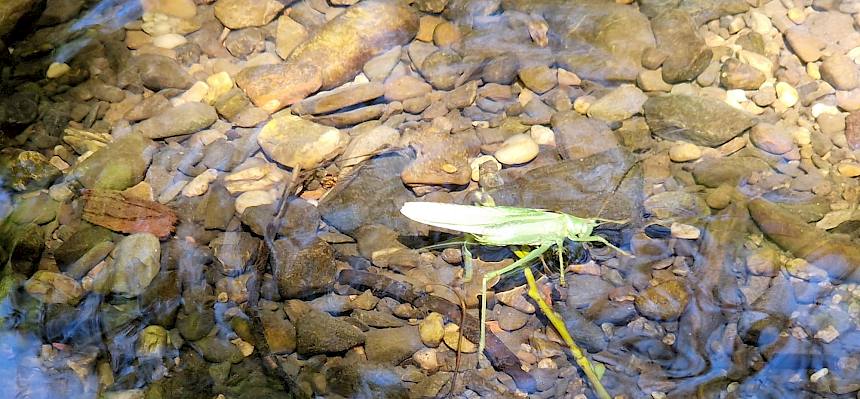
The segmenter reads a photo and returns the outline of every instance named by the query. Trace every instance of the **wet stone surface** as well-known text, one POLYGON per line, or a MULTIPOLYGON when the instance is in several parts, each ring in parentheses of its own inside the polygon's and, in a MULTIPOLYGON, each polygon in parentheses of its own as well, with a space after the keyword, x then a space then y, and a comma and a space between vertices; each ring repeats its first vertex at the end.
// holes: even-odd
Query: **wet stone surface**
POLYGON ((0 397, 163 398, 500 398, 600 398, 517 270, 488 281, 486 351, 477 354, 483 276, 512 263, 527 246, 563 243, 562 265, 554 247, 531 265, 538 291, 598 371, 610 397, 855 397, 860 387, 858 356, 860 149, 860 8, 855 1, 720 1, 388 0, 144 0, 123 2, 0 0, 0 323, 0 348, 8 378, 0 378, 0 397), (492 208, 438 208, 432 215, 400 213, 405 203, 416 202, 535 208, 578 216, 571 227, 552 214, 506 224, 480 218, 492 208), (528 239, 459 246, 462 233, 488 234, 500 228, 507 232, 533 228, 528 239), (578 231, 593 218, 612 221, 578 231), (595 235, 633 256, 591 240, 595 235))

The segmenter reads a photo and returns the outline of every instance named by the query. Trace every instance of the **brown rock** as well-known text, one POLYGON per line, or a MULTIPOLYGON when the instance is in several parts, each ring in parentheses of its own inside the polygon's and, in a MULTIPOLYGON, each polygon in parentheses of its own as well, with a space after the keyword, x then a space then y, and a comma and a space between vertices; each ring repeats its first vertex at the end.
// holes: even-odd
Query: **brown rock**
POLYGON ((557 85, 557 74, 555 69, 552 69, 545 65, 536 66, 521 68, 519 72, 519 76, 527 88, 539 94, 543 94, 557 85))
POLYGON ((806 30, 800 27, 795 27, 785 32, 785 40, 797 56, 804 62, 813 62, 818 60, 821 56, 821 49, 825 48, 825 43, 820 39, 811 34, 806 30))
POLYGON ((273 64, 271 65, 261 65, 243 69, 236 78, 236 82, 245 92, 255 105, 269 112, 273 113, 286 106, 296 103, 319 89, 322 84, 322 78, 320 70, 316 66, 305 64, 273 64))
POLYGON ((414 37, 418 24, 417 15, 407 6, 398 2, 389 2, 369 0, 351 7, 322 27, 314 37, 298 46, 284 64, 252 67, 242 71, 236 79, 237 84, 247 93, 255 105, 269 112, 273 112, 299 101, 320 88, 331 89, 351 80, 368 60, 395 46, 404 44, 414 37))
POLYGON ((784 249, 805 260, 811 264, 826 271, 831 278, 853 282, 860 282, 860 273, 857 268, 860 263, 860 249, 850 241, 830 234, 807 223, 795 213, 788 209, 762 199, 753 199, 748 205, 749 212, 754 221, 765 235, 784 249))
POLYGON ((684 312, 689 300, 689 293, 681 282, 677 280, 670 280, 644 290, 635 300, 634 303, 639 313, 648 318, 659 321, 667 321, 677 319, 684 312))
POLYGON ((321 93, 312 97, 308 98, 297 104, 298 109, 302 112, 316 115, 329 113, 333 111, 375 99, 383 95, 385 91, 383 84, 378 82, 367 83, 348 85, 329 92, 321 93))
POLYGON ((421 41, 428 42, 433 41, 433 35, 435 30, 437 26, 446 21, 438 16, 426 15, 420 18, 418 31, 416 35, 416 39, 421 41))
POLYGON ((376 104, 348 111, 320 116, 314 117, 313 120, 318 123, 329 126, 340 127, 347 127, 371 120, 378 119, 386 112, 386 104, 376 104))
POLYGON ((849 57, 839 54, 826 58, 820 67, 821 78, 838 90, 852 90, 856 88, 860 85, 860 73, 856 65, 849 57))
POLYGON ((168 109, 162 113, 137 125, 137 131, 145 137, 153 139, 177 136, 194 133, 210 126, 218 119, 216 110, 207 104, 194 102, 189 102, 173 108, 168 109))
POLYGON ((860 149, 860 111, 854 111, 849 113, 845 120, 845 133, 846 139, 851 148, 855 150, 860 149))
POLYGON ((759 88, 766 78, 762 72, 750 65, 741 62, 730 57, 723 65, 720 74, 720 84, 727 89, 732 89, 755 90, 759 88))
POLYGON ((458 27, 451 23, 446 21, 437 25, 433 33, 433 41, 435 45, 441 48, 450 47, 458 43, 462 40, 462 35, 458 27))
POLYGON ((432 86, 420 78, 408 75, 405 75, 386 82, 385 87, 385 98, 390 101, 402 101, 410 98, 422 96, 432 91, 432 86))
POLYGON ((616 137, 605 122, 596 119, 586 118, 573 111, 567 111, 554 114, 552 118, 552 127, 556 134, 556 139, 560 153, 564 159, 579 159, 620 147, 616 137))
POLYGON ((777 155, 784 154, 794 148, 793 138, 790 133, 786 129, 767 123, 760 123, 750 128, 750 141, 757 147, 769 153, 777 155))
POLYGON ((283 10, 284 6, 281 2, 274 0, 219 0, 214 7, 215 16, 227 27, 234 30, 249 27, 261 26, 265 25, 271 21, 283 10))
POLYGON ((276 43, 276 51, 281 58, 287 59, 296 48, 309 37, 309 33, 305 27, 292 19, 287 15, 283 15, 279 18, 275 37, 276 43))
POLYGON ((471 176, 465 145, 459 138, 446 134, 426 134, 411 144, 417 151, 417 157, 401 174, 402 181, 408 185, 464 185, 469 183, 471 176))

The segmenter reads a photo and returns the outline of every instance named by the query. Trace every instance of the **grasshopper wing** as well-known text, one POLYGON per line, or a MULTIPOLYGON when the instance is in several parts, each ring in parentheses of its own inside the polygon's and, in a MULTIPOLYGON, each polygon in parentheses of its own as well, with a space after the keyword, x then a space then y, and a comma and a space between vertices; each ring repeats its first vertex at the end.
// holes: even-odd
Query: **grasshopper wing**
POLYGON ((492 234, 502 225, 517 220, 521 220, 536 216, 540 216, 546 213, 545 211, 524 208, 508 207, 486 207, 430 202, 406 202, 400 212, 407 217, 418 222, 437 227, 478 235, 492 234))

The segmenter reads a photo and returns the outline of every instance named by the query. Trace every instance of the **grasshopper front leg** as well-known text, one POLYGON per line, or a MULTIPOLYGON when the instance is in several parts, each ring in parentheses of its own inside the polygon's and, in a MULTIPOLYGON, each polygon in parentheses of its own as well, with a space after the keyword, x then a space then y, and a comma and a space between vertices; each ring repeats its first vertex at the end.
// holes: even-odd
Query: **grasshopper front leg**
POLYGON ((478 349, 478 353, 482 353, 485 346, 486 326, 487 302, 487 282, 494 278, 519 269, 525 266, 532 261, 538 258, 553 245, 550 243, 546 243, 533 250, 524 257, 510 265, 501 269, 491 272, 485 274, 482 279, 482 288, 480 333, 480 337, 478 349))
POLYGON ((556 247, 558 252, 559 262, 560 284, 561 288, 566 286, 565 277, 566 265, 563 260, 564 241, 562 240, 556 243, 556 247))

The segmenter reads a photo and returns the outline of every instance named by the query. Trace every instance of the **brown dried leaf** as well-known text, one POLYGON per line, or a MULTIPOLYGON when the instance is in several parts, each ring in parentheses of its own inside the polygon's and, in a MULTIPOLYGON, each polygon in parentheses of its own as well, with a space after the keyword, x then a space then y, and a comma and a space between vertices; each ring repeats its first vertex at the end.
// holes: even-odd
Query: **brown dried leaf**
POLYGON ((116 231, 127 233, 138 233, 145 232, 153 234, 160 238, 164 238, 173 232, 177 218, 174 212, 168 207, 159 203, 125 195, 121 191, 107 190, 84 190, 83 195, 84 202, 83 219, 89 222, 116 231))

